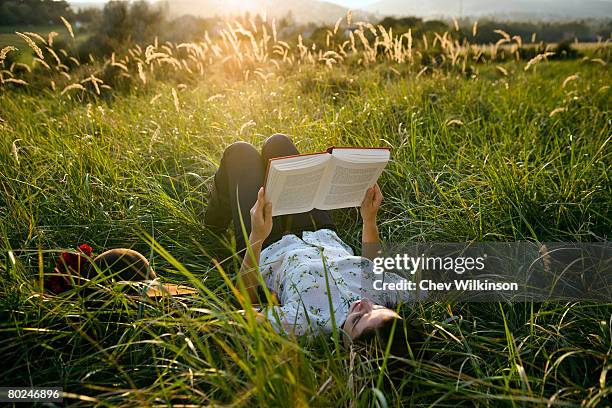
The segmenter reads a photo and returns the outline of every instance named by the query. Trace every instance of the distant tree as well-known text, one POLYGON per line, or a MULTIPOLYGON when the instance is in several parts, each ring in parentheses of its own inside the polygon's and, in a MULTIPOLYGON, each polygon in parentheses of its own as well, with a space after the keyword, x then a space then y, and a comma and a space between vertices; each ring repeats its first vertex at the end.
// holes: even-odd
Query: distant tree
POLYGON ((107 55, 114 51, 122 49, 136 43, 150 42, 157 36, 161 35, 166 19, 166 11, 162 5, 153 6, 143 0, 130 3, 121 1, 111 1, 106 4, 99 19, 92 24, 90 39, 80 47, 80 54, 84 56, 90 54, 107 55))
MULTIPOLYGON (((610 26, 607 31, 601 28, 605 27, 605 23, 584 20, 576 21, 554 22, 517 22, 503 21, 483 20, 478 23, 478 32, 475 38, 471 36, 471 32, 465 34, 470 41, 480 43, 494 43, 502 37, 494 31, 500 29, 511 35, 517 35, 521 36, 524 42, 529 42, 533 33, 538 41, 551 42, 556 43, 576 40, 584 42, 596 41, 598 36, 609 39, 610 31, 610 26)), ((611 24, 609 19, 607 24, 611 24)))
POLYGON ((2 0, 0 6, 0 26, 13 25, 39 25, 58 24, 60 15, 68 18, 72 18, 74 14, 66 0, 2 0))
POLYGON ((437 20, 432 20, 424 22, 420 28, 422 32, 441 32, 448 31, 450 28, 448 24, 443 21, 437 20))
POLYGON ((277 23, 277 29, 280 30, 291 27, 295 26, 296 24, 293 14, 291 10, 289 10, 277 23))
POLYGON ((389 17, 385 17, 378 23, 387 29, 392 28, 394 33, 402 34, 410 29, 414 29, 423 25, 423 19, 416 17, 405 17, 399 18, 389 17))
POLYGON ((85 7, 87 8, 82 8, 77 11, 75 15, 75 21, 86 24, 93 23, 99 21, 102 15, 102 10, 98 8, 92 7, 85 7))

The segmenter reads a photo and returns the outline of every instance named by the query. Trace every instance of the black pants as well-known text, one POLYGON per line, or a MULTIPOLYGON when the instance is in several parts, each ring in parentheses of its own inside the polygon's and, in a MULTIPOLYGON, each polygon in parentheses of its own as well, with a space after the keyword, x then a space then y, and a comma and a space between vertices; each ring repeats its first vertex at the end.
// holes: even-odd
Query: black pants
MULTIPOLYGON (((219 168, 214 177, 214 187, 209 198, 207 210, 205 216, 205 224, 217 231, 224 231, 232 220, 236 239, 236 248, 238 252, 243 251, 246 247, 240 219, 241 216, 248 236, 251 230, 250 210, 256 201, 259 188, 263 185, 268 160, 272 158, 298 154, 299 152, 289 137, 282 134, 275 134, 267 139, 263 145, 261 155, 253 145, 245 142, 236 142, 225 149, 219 168)), ((298 234, 306 230, 315 230, 323 228, 335 229, 335 225, 327 211, 315 209, 310 212, 273 217, 273 229, 270 235, 263 243, 264 248, 289 233, 298 234)))

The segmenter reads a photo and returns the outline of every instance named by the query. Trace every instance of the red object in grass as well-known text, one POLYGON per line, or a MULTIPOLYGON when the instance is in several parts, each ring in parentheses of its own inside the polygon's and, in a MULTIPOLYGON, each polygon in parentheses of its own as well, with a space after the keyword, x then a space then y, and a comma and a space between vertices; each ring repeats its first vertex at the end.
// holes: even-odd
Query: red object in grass
POLYGON ((71 288, 72 284, 70 279, 67 275, 71 275, 78 277, 88 264, 93 256, 93 248, 87 244, 80 244, 76 253, 70 252, 62 252, 56 262, 54 273, 63 275, 56 275, 50 276, 47 282, 48 288, 54 293, 61 293, 71 288))

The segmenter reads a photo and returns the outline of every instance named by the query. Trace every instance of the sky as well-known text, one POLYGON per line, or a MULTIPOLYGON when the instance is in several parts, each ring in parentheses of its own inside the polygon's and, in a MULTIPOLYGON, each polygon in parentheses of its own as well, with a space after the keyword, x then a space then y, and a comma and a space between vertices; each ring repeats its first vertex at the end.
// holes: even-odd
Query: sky
POLYGON ((349 8, 353 9, 361 7, 374 3, 376 1, 370 0, 327 0, 329 1, 343 6, 349 8))
MULTIPOLYGON (((361 7, 378 2, 375 0, 324 0, 334 3, 339 4, 348 8, 354 8, 361 7)), ((563 3, 565 1, 563 0, 558 0, 559 3, 563 3)), ((612 0, 601 0, 603 1, 607 1, 608 2, 612 1, 612 0)), ((491 0, 494 1, 499 1, 501 2, 503 0, 491 0)), ((404 0, 407 1, 409 0, 404 0)))
MULTIPOLYGON (((378 2, 375 0, 323 0, 333 3, 338 4, 347 8, 352 9, 357 9, 364 6, 378 2)), ((98 3, 105 0, 72 0, 73 2, 85 3, 89 2, 94 3, 98 3)), ((611 2, 612 0, 602 0, 604 1, 611 2)), ((560 3, 566 0, 558 0, 560 3)), ((491 0, 494 1, 503 1, 501 0, 491 0)), ((296 1, 294 0, 286 0, 289 1, 296 1)), ((71 2, 71 0, 67 1, 71 2)))

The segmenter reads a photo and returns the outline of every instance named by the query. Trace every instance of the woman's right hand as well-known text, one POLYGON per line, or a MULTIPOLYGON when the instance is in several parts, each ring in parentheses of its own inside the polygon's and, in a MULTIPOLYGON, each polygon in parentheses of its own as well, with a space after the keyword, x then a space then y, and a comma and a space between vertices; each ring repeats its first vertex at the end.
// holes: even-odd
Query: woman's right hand
POLYGON ((263 242, 271 233, 273 224, 272 217, 272 203, 265 201, 264 187, 261 187, 258 192, 258 196, 256 202, 250 211, 251 221, 251 225, 250 240, 252 243, 257 242, 263 242))
POLYGON ((367 190, 364 198, 360 207, 360 211, 362 218, 364 224, 376 224, 376 220, 377 214, 382 202, 383 198, 382 193, 378 184, 376 183, 375 185, 367 190))

